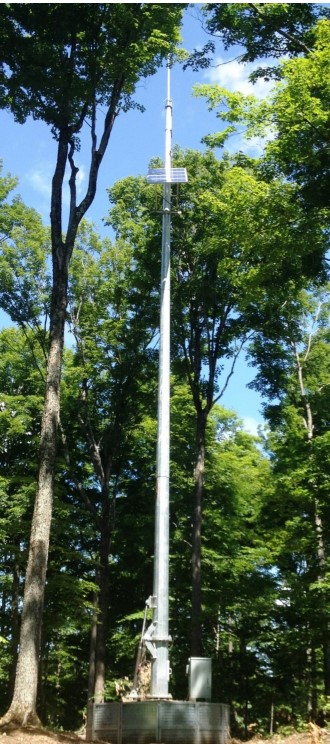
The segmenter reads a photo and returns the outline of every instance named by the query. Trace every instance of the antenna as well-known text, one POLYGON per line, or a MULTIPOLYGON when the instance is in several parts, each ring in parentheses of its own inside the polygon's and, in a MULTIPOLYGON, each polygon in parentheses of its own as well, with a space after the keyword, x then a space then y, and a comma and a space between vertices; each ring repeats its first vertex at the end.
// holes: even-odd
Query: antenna
POLYGON ((170 95, 170 57, 167 61, 167 96, 165 104, 165 168, 150 169, 147 179, 150 184, 163 183, 162 222, 162 248, 160 306, 160 334, 159 357, 157 462, 157 487, 155 521, 155 542, 153 596, 146 603, 153 608, 153 621, 144 635, 144 642, 152 656, 151 697, 161 699, 171 698, 168 691, 170 674, 168 648, 171 641, 169 634, 169 513, 170 405, 170 249, 171 227, 171 183, 187 183, 187 173, 185 168, 172 168, 171 161, 172 129, 172 101, 170 95))

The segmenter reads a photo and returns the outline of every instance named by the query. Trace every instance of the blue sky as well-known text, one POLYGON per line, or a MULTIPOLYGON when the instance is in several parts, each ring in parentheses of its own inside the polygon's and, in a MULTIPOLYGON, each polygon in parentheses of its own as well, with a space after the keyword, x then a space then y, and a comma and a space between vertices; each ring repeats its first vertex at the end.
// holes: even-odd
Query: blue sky
MULTIPOLYGON (((104 235, 106 231, 102 221, 107 214, 109 206, 106 190, 118 179, 131 175, 145 174, 151 157, 164 155, 164 105, 166 93, 166 73, 164 67, 154 76, 140 82, 134 98, 146 108, 144 113, 133 110, 119 116, 115 124, 106 155, 102 164, 95 201, 86 216, 104 235)), ((244 92, 253 92, 261 96, 267 92, 263 81, 253 88, 247 79, 252 66, 239 64, 235 59, 240 50, 232 50, 228 55, 219 44, 214 66, 207 71, 195 73, 190 70, 184 71, 177 65, 173 68, 171 79, 171 95, 173 102, 173 143, 185 148, 201 148, 201 139, 204 135, 217 129, 218 125, 215 114, 208 112, 205 101, 192 96, 192 86, 199 82, 218 82, 225 87, 244 92)), ((30 120, 23 125, 15 124, 10 114, 0 111, 1 144, 0 157, 3 161, 3 171, 19 178, 18 191, 27 205, 32 206, 40 212, 45 223, 49 222, 50 196, 50 186, 55 159, 56 145, 49 130, 44 124, 30 120)), ((245 421, 247 428, 254 432, 257 424, 262 422, 260 397, 245 386, 253 379, 254 373, 242 358, 221 402, 224 406, 234 409, 245 421)), ((187 9, 182 31, 183 46, 190 51, 196 47, 202 47, 209 39, 202 27, 198 5, 187 9)), ((80 169, 79 174, 81 193, 84 189, 89 143, 86 132, 77 162, 80 169)), ((239 149, 241 143, 233 140, 231 144, 231 149, 239 149)), ((0 314, 0 323, 6 323, 5 318, 0 314)), ((259 144, 255 142, 252 146, 259 148, 259 144)))

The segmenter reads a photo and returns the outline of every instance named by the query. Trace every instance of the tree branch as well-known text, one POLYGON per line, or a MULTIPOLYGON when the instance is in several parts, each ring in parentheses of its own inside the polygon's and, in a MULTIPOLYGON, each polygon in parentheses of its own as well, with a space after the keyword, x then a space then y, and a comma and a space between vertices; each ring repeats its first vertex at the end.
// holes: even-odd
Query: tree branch
POLYGON ((63 449, 65 461, 68 468, 70 472, 70 476, 74 482, 78 493, 81 499, 89 511, 92 515, 99 530, 100 528, 100 519, 96 508, 89 498, 83 486, 79 480, 75 476, 72 468, 70 454, 66 436, 61 420, 59 420, 59 427, 63 449))
POLYGON ((234 372, 237 360, 242 350, 244 345, 249 338, 251 338, 252 334, 249 336, 245 336, 240 343, 239 348, 235 351, 231 367, 226 379, 225 383, 217 396, 213 399, 213 405, 215 405, 221 398, 225 392, 228 386, 230 380, 234 372))
POLYGON ((76 207, 76 178, 79 168, 74 164, 74 159, 75 145, 73 137, 70 141, 70 147, 68 153, 68 159, 70 164, 71 172, 69 181, 70 197, 70 201, 69 224, 73 218, 76 207))
MULTIPOLYGON (((277 29, 276 32, 277 33, 293 43, 294 44, 299 47, 308 54, 312 51, 304 42, 291 35, 291 34, 283 29, 277 29)), ((253 3, 247 3, 250 7, 258 17, 260 17, 263 21, 267 22, 267 18, 257 5, 253 3)))
POLYGON ((303 404, 305 411, 305 418, 303 418, 304 423, 307 433, 308 442, 312 442, 314 428, 312 410, 305 390, 303 376, 303 372, 299 354, 297 348, 296 344, 292 339, 290 343, 291 345, 292 351, 296 362, 296 366, 300 393, 303 404))

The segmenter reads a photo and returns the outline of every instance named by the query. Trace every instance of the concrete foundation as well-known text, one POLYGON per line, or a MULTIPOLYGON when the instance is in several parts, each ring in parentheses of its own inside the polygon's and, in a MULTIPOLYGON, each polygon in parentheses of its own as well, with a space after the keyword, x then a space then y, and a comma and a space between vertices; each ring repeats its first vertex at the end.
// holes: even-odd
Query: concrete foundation
POLYGON ((102 739, 113 744, 226 744, 229 737, 229 706, 224 704, 203 702, 160 701, 153 700, 134 702, 117 702, 98 704, 94 704, 89 718, 90 724, 86 734, 86 740, 102 739))

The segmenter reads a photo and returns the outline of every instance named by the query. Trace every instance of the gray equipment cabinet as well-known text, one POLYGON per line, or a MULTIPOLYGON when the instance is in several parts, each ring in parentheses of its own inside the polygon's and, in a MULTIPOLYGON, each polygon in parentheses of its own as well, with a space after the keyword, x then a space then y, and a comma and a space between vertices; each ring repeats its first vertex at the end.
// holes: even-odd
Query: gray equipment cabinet
POLYGON ((189 691, 189 700, 200 701, 211 701, 212 695, 212 662, 211 658, 199 657, 190 657, 187 669, 188 673, 189 691))

